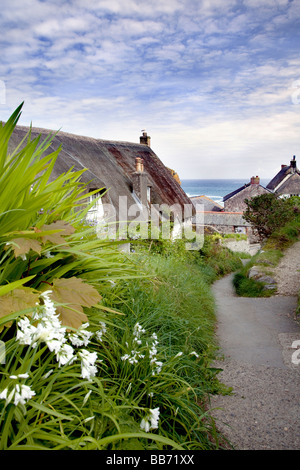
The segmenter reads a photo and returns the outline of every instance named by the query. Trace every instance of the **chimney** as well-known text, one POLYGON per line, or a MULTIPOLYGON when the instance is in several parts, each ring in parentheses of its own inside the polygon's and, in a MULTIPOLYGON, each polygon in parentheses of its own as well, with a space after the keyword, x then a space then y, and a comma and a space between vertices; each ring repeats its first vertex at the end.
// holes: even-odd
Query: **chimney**
POLYGON ((250 183, 253 184, 260 184, 260 178, 258 176, 254 177, 255 176, 251 177, 250 183))
POLYGON ((294 154, 293 158, 290 163, 291 168, 294 170, 296 169, 296 158, 294 154))
POLYGON ((283 169, 287 167, 287 165, 283 164, 281 165, 281 169, 283 169))
POLYGON ((140 144, 146 145, 150 147, 150 143, 151 137, 147 135, 147 132, 143 131, 142 136, 140 136, 140 144))

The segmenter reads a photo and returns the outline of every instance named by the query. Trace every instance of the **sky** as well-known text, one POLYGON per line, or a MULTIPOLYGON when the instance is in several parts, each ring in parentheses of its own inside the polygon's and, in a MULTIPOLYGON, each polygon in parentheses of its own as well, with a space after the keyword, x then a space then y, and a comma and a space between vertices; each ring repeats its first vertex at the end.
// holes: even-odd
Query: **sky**
POLYGON ((244 178, 248 181, 252 175, 270 179, 279 171, 281 164, 288 164, 294 154, 300 160, 300 0, 21 0, 0 0, 1 57, 0 62, 0 120, 5 121, 19 104, 24 101, 22 114, 19 124, 56 130, 108 140, 138 142, 143 129, 151 136, 151 147, 165 165, 175 170, 181 179, 222 178, 244 178))

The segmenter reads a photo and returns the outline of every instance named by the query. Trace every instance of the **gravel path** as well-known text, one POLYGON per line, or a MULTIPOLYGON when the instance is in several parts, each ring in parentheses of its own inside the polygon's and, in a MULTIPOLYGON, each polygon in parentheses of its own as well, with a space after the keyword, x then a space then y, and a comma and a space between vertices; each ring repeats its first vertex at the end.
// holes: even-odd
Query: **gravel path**
POLYGON ((300 289, 300 240, 291 247, 287 249, 284 256, 281 260, 275 271, 275 275, 274 277, 277 283, 277 291, 279 295, 296 295, 300 289))
POLYGON ((300 366, 293 362, 298 351, 292 347, 293 341, 300 341, 300 327, 294 316, 297 303, 297 295, 300 284, 297 270, 300 266, 300 243, 297 244, 287 252, 276 271, 279 290, 278 295, 268 298, 242 298, 235 295, 232 286, 232 274, 216 282, 213 287, 217 308, 218 327, 217 331, 220 347, 220 359, 213 365, 222 369, 219 378, 221 382, 234 389, 231 395, 213 397, 211 402, 212 414, 216 419, 218 428, 222 431, 235 450, 300 450, 300 366))

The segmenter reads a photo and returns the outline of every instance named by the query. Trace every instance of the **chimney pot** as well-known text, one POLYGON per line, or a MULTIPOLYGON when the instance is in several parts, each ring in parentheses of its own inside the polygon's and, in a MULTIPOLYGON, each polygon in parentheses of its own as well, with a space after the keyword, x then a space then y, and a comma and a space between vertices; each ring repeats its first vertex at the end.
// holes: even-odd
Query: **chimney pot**
POLYGON ((151 137, 147 135, 147 132, 143 131, 142 132, 142 136, 140 136, 140 144, 146 145, 150 147, 150 145, 151 137))
POLYGON ((137 157, 136 156, 135 162, 135 166, 136 172, 140 172, 141 170, 141 158, 137 157))
POLYGON ((260 182, 260 178, 258 176, 254 177, 255 176, 251 177, 251 181, 250 179, 251 184, 259 184, 260 182))
POLYGON ((135 162, 135 170, 136 172, 141 173, 144 171, 144 163, 142 158, 138 157, 136 157, 135 162))

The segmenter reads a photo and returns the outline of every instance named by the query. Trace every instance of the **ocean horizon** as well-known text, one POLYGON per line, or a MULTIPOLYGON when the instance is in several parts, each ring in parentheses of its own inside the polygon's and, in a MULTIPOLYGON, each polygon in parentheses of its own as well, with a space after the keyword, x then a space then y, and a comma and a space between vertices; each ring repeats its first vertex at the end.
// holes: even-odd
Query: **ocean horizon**
MULTIPOLYGON (((235 178, 237 179, 185 179, 181 180, 181 184, 182 188, 189 197, 205 195, 217 203, 223 206, 223 198, 228 194, 238 189, 248 183, 249 183, 249 178, 247 179, 235 178)), ((270 179, 260 179, 260 185, 265 186, 269 183, 270 179)))

